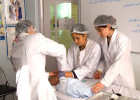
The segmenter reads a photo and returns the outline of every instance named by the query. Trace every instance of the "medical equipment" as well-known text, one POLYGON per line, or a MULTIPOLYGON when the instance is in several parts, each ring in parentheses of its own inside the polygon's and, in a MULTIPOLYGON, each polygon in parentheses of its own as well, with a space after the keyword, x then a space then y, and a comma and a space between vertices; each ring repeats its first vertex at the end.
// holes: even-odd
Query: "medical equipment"
POLYGON ((86 100, 136 100, 138 99, 134 99, 129 97, 122 96, 118 96, 115 94, 113 94, 105 92, 100 92, 91 97, 86 100))
POLYGON ((114 93, 110 96, 109 100, 118 100, 121 96, 122 95, 118 93, 114 94, 114 93))

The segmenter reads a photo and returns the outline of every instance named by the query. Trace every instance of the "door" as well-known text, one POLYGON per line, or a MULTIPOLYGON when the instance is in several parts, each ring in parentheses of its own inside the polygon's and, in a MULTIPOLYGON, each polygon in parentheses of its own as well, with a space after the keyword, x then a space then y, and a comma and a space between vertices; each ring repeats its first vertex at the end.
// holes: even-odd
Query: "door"
MULTIPOLYGON (((71 32, 70 31, 73 24, 78 23, 78 17, 79 19, 78 12, 78 0, 44 0, 44 30, 45 36, 59 43, 64 45, 66 49, 67 50, 68 50, 70 46, 73 42, 73 40, 71 36, 71 32)), ((57 69, 56 65, 57 63, 56 58, 48 57, 47 55, 46 64, 46 68, 49 72, 51 70, 55 70, 57 69), (50 67, 52 68, 49 68, 50 67)))

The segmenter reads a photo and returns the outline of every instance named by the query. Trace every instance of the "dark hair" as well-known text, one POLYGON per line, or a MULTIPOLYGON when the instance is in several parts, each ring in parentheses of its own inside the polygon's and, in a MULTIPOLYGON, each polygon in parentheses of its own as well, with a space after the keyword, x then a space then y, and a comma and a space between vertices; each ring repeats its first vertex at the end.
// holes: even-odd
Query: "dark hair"
POLYGON ((96 26, 102 28, 106 28, 108 26, 106 25, 102 26, 96 26))
MULTIPOLYGON (((106 28, 107 26, 108 25, 105 25, 101 26, 96 26, 102 28, 106 28)), ((111 29, 115 30, 114 29, 114 28, 111 27, 111 29)))

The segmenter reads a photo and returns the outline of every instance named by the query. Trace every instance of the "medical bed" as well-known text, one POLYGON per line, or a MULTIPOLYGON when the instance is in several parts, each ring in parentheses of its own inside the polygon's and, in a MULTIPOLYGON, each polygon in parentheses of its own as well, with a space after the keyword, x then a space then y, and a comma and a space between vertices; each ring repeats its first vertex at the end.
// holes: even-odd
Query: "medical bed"
MULTIPOLYGON (((140 100, 140 91, 126 88, 119 86, 113 84, 113 86, 112 84, 109 88, 105 88, 100 92, 103 92, 113 94, 112 92, 112 88, 115 93, 118 93, 123 94, 121 95, 129 98, 135 98, 133 99, 125 99, 128 100, 140 100)), ((55 89, 55 88, 54 86, 55 93, 58 100, 87 100, 87 98, 76 98, 68 96, 62 93, 61 93, 55 89)), ((82 80, 80 80, 89 86, 90 87, 91 87, 99 81, 100 80, 89 79, 85 78, 82 80)))
MULTIPOLYGON (((55 89, 55 88, 54 86, 56 96, 58 100, 87 100, 87 98, 76 98, 68 96, 62 93, 61 93, 55 89)), ((86 84, 90 87, 94 86, 92 85, 98 82, 100 80, 96 80, 84 78, 85 79, 80 80, 86 84)))

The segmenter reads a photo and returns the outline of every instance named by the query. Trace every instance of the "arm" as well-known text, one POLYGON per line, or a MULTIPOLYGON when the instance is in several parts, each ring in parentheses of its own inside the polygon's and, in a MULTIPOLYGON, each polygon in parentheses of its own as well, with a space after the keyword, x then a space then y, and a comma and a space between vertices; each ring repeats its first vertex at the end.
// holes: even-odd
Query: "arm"
POLYGON ((78 78, 80 80, 84 78, 86 76, 91 72, 93 72, 93 74, 96 70, 100 60, 101 52, 100 46, 97 44, 95 46, 94 44, 94 48, 93 46, 90 50, 87 48, 89 54, 87 55, 88 54, 84 54, 87 56, 83 59, 85 60, 83 65, 80 67, 74 70, 74 71, 78 78))
POLYGON ((103 89, 104 86, 109 87, 111 84, 117 77, 120 73, 121 72, 120 69, 124 69, 125 65, 124 67, 123 61, 124 63, 129 56, 130 55, 131 43, 129 40, 125 40, 124 42, 124 40, 120 42, 118 46, 118 49, 116 50, 117 52, 116 51, 116 56, 114 60, 114 63, 113 63, 105 74, 104 78, 99 82, 92 87, 92 91, 95 93, 96 93, 103 89))
MULTIPOLYGON (((105 68, 105 61, 104 57, 103 50, 101 50, 101 59, 99 64, 97 70, 101 71, 103 74, 103 72, 105 68)), ((102 49, 102 48, 101 47, 101 49, 102 49)))
POLYGON ((75 47, 74 46, 76 45, 72 44, 68 51, 67 56, 66 70, 67 71, 72 71, 74 68, 74 58, 75 60, 74 55, 74 49, 75 47))
POLYGON ((40 52, 45 55, 49 55, 57 58, 58 62, 58 69, 61 70, 65 70, 66 60, 66 50, 64 46, 65 45, 59 44, 58 43, 54 41, 44 37, 44 36, 41 35, 40 40, 41 40, 40 47, 40 52))
POLYGON ((105 61, 104 56, 102 51, 101 58, 101 59, 97 69, 93 76, 93 78, 97 79, 101 79, 101 78, 103 74, 103 72, 105 68, 105 61))
POLYGON ((111 83, 115 80, 120 73, 120 69, 124 69, 125 65, 124 67, 123 62, 125 62, 127 58, 128 58, 130 54, 131 44, 129 40, 128 39, 124 41, 122 41, 120 42, 118 46, 119 46, 116 53, 116 58, 115 56, 114 62, 110 67, 106 73, 104 77, 101 81, 101 83, 105 85, 107 87, 109 87, 111 83))
MULTIPOLYGON (((74 78, 77 78, 77 77, 75 77, 76 76, 74 71, 72 71, 75 68, 74 61, 75 61, 74 53, 76 53, 74 52, 74 49, 77 49, 76 47, 78 46, 76 45, 76 47, 75 47, 75 43, 72 44, 71 47, 69 48, 69 50, 68 50, 68 54, 67 54, 67 65, 66 65, 66 72, 65 72, 65 77, 74 77, 74 78)), ((80 49, 78 48, 78 49, 80 49)))

